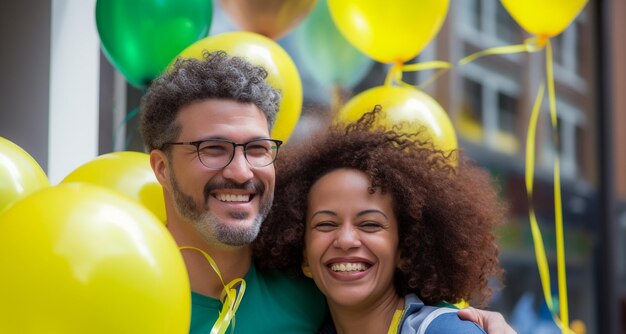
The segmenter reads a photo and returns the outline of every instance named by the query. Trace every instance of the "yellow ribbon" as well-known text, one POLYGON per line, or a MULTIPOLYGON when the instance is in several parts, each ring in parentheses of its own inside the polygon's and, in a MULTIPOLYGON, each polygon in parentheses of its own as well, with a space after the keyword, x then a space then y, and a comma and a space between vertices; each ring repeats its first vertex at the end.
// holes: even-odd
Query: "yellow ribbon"
MULTIPOLYGON (((560 162, 558 154, 555 154, 555 160, 553 173, 554 181, 555 215, 555 222, 557 261, 557 265, 559 300, 560 313, 562 322, 562 331, 566 333, 575 333, 569 328, 568 305, 565 259, 562 202, 560 176, 560 162)), ((558 134, 558 130, 554 81, 553 68, 553 56, 551 42, 547 40, 546 65, 548 85, 548 92, 551 118, 554 142, 557 148, 560 144, 558 134)))
POLYGON ((452 68, 452 64, 444 61, 430 61, 420 63, 408 64, 406 65, 400 62, 395 63, 390 69, 385 80, 385 85, 389 86, 395 83, 403 86, 414 87, 414 86, 407 83, 402 80, 402 76, 403 72, 414 72, 433 69, 439 69, 439 71, 432 77, 427 80, 422 84, 418 86, 421 90, 445 72, 440 70, 445 70, 452 68))
MULTIPOLYGON (((556 312, 552 298, 549 268, 543 240, 532 202, 534 172, 536 132, 538 117, 543 99, 545 86, 542 82, 538 91, 532 110, 527 132, 526 153, 525 180, 529 205, 529 217, 536 258, 545 301, 552 314, 554 320, 563 333, 574 333, 569 326, 567 288, 564 243, 562 204, 560 173, 560 162, 558 154, 555 155, 553 169, 555 222, 558 286, 560 317, 556 312)), ((546 48, 546 74, 553 140, 557 148, 559 143, 553 68, 553 55, 550 40, 546 37, 536 37, 527 39, 523 44, 492 48, 475 53, 460 60, 458 65, 464 65, 484 56, 499 54, 507 54, 523 52, 536 52, 546 48)))
POLYGON ((391 324, 390 325, 387 334, 394 334, 398 333, 400 322, 402 318, 404 310, 402 309, 397 309, 394 313, 391 324))
POLYGON ((465 57, 459 61, 459 65, 464 65, 484 56, 490 55, 503 54, 511 54, 515 53, 528 52, 530 53, 539 51, 544 48, 548 40, 546 37, 533 37, 525 40, 523 44, 506 46, 492 48, 480 51, 465 57))
MULTIPOLYGON (((527 193, 529 204, 529 215, 536 259, 540 276, 545 301, 553 316, 555 322, 561 329, 563 333, 574 333, 569 327, 568 306, 563 227, 562 202, 560 174, 560 161, 557 153, 555 157, 553 170, 554 180, 554 198, 557 264, 560 317, 556 312, 551 295, 550 276, 548 263, 543 240, 532 203, 533 181, 534 175, 536 127, 546 85, 542 83, 537 94, 532 111, 527 134, 526 157, 526 170, 525 174, 527 193)), ((498 47, 483 50, 463 58, 459 61, 459 65, 464 65, 487 55, 506 54, 525 52, 535 52, 546 49, 546 70, 548 94, 553 137, 555 146, 559 145, 553 69, 553 58, 551 42, 546 35, 525 39, 523 44, 498 47)), ((395 83, 404 86, 412 86, 402 80, 402 72, 436 69, 441 70, 419 87, 424 88, 442 74, 442 70, 446 70, 452 67, 450 63, 442 61, 432 61, 405 65, 400 62, 394 64, 390 69, 385 80, 385 85, 389 86, 395 83)))
POLYGON ((223 305, 218 317, 210 332, 212 334, 224 334, 232 320, 233 325, 231 331, 234 330, 235 322, 235 314, 239 306, 245 292, 246 286, 245 280, 241 278, 235 278, 227 284, 225 284, 217 265, 210 255, 198 248, 191 246, 180 246, 179 250, 191 249, 199 252, 203 255, 217 275, 223 287, 220 297, 220 299, 223 305))

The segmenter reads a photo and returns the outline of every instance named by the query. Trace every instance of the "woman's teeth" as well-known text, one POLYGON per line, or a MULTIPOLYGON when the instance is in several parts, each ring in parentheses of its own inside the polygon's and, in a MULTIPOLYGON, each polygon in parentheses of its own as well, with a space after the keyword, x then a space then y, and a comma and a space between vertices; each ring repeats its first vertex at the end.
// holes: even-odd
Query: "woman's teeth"
POLYGON ((366 270, 368 266, 366 264, 362 263, 335 263, 330 266, 330 267, 332 271, 337 272, 358 272, 366 270))

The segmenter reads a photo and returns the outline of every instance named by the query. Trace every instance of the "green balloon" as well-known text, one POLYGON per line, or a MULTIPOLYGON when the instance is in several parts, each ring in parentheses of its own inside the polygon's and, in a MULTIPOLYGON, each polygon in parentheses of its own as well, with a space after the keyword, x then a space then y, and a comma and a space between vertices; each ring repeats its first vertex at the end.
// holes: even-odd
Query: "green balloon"
POLYGON ((103 51, 109 60, 126 78, 134 86, 140 88, 146 87, 152 79, 156 78, 183 49, 208 35, 212 19, 212 0, 98 0, 96 4, 96 23, 103 51))
POLYGON ((315 8, 302 24, 293 31, 294 49, 295 56, 319 84, 325 86, 338 86, 346 88, 350 88, 360 82, 369 71, 375 62, 352 46, 338 30, 333 21, 326 1, 318 1, 315 8))

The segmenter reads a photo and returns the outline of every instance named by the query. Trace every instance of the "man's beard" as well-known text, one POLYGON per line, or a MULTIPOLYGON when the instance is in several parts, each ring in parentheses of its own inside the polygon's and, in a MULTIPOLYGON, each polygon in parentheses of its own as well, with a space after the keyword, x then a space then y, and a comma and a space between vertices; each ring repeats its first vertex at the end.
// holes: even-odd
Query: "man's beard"
MULTIPOLYGON (((205 185, 203 203, 202 207, 198 206, 191 196, 187 195, 180 189, 174 176, 170 173, 170 181, 174 198, 175 206, 179 214, 189 222, 203 238, 206 242, 213 243, 217 242, 231 246, 241 246, 252 243, 258 234, 262 223, 267 216, 272 205, 273 199, 273 193, 266 194, 263 186, 255 181, 250 181, 245 184, 241 185, 226 181, 222 182, 219 186, 209 183, 205 185), (259 189, 255 196, 267 195, 266 198, 261 197, 259 203, 259 211, 252 224, 249 228, 228 225, 221 222, 219 218, 210 211, 207 205, 210 192, 210 188, 218 188, 216 187, 242 189, 259 189)), ((246 219, 249 214, 241 212, 234 212, 230 214, 232 219, 246 219)))

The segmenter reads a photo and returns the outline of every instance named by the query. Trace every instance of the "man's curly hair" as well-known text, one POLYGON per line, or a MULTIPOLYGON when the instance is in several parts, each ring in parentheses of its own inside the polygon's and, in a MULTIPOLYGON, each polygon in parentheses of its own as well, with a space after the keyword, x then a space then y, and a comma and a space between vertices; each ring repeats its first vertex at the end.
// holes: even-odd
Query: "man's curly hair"
POLYGON ((281 98, 280 92, 271 86, 266 80, 268 74, 266 70, 259 66, 254 65, 242 58, 229 56, 223 51, 209 52, 205 50, 202 59, 186 58, 178 58, 171 69, 153 81, 142 99, 141 104, 142 117, 140 128, 147 150, 159 149, 167 142, 175 141, 181 130, 176 121, 177 116, 180 109, 192 103, 208 99, 226 99, 244 103, 254 103, 264 114, 271 129, 274 122, 281 98))
POLYGON ((399 227, 399 250, 402 260, 395 274, 395 287, 399 296, 414 292, 427 303, 468 301, 478 306, 484 306, 491 295, 490 280, 500 281, 502 273, 499 264, 494 227, 504 221, 505 210, 487 172, 465 161, 457 161, 448 154, 435 149, 432 143, 421 141, 418 134, 402 134, 398 128, 388 131, 375 125, 381 112, 378 107, 374 111, 365 114, 360 120, 345 127, 336 126, 308 143, 294 147, 287 146, 276 163, 277 175, 276 191, 273 208, 253 245, 255 262, 259 267, 283 270, 301 276, 308 195, 313 184, 324 175, 339 168, 355 169, 366 173, 371 181, 371 191, 379 190, 391 194, 399 227))

